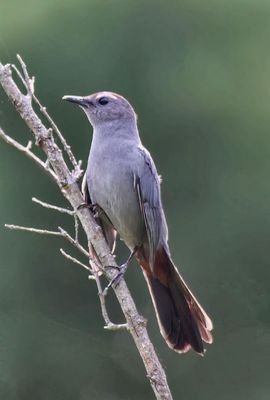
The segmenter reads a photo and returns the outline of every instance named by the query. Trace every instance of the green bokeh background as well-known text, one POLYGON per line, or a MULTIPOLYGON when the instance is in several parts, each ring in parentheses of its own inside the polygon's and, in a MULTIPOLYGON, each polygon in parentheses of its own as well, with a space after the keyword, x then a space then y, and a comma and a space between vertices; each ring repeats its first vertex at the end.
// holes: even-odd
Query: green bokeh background
MULTIPOLYGON (((92 133, 87 121, 79 109, 60 100, 65 93, 82 95, 101 90, 112 90, 125 95, 134 106, 139 116, 139 127, 144 144, 149 148, 163 177, 163 200, 169 225, 171 250, 175 261, 197 296, 213 318, 215 341, 203 359, 191 352, 181 357, 169 350, 160 336, 147 289, 140 270, 134 263, 127 273, 126 278, 140 312, 147 318, 150 336, 165 367, 170 385, 175 399, 227 400, 232 399, 267 400, 270 395, 269 365, 270 361, 269 265, 270 191, 269 175, 270 165, 270 77, 270 2, 265 0, 185 0, 181 1, 141 0, 80 0, 74 1, 0 0, 0 58, 2 62, 15 62, 16 52, 21 54, 36 77, 36 92, 64 132, 76 155, 86 163, 92 133)), ((72 230, 72 223, 68 218, 31 203, 31 196, 64 206, 65 202, 50 179, 29 160, 5 144, 0 142, 0 398, 8 400, 149 399, 153 398, 142 363, 129 334, 104 331, 96 290, 84 271, 61 257, 59 247, 81 257, 61 239, 4 230, 3 223, 11 223, 53 229, 60 225, 72 230)), ((7 132, 25 144, 29 139, 29 132, 0 90, 0 124, 7 132)), ((112 292, 108 300, 111 318, 118 322, 124 321, 112 292)), ((127 252, 120 243, 118 254, 120 262, 127 256, 127 252)))

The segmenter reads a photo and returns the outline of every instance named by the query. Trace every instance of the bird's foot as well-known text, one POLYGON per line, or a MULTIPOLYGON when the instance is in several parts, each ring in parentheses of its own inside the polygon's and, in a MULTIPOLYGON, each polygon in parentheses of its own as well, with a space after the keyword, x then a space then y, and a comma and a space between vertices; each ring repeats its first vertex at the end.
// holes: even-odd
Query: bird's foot
POLYGON ((80 210, 86 208, 93 210, 92 209, 94 205, 94 204, 84 202, 80 204, 77 208, 77 210, 80 210))
POLYGON ((105 289, 105 291, 103 292, 107 293, 108 289, 112 286, 116 287, 119 283, 123 277, 127 269, 129 262, 127 262, 118 267, 110 266, 113 268, 117 269, 118 271, 117 275, 111 280, 105 289))
POLYGON ((97 204, 87 203, 83 203, 78 206, 77 211, 83 209, 83 208, 87 208, 90 209, 93 214, 94 218, 99 218, 103 211, 97 204))
POLYGON ((138 248, 136 246, 135 248, 130 254, 126 262, 120 266, 109 266, 118 270, 118 272, 116 276, 112 279, 104 290, 103 294, 106 295, 109 289, 112 285, 115 287, 117 286, 123 277, 127 269, 129 264, 136 252, 138 248))

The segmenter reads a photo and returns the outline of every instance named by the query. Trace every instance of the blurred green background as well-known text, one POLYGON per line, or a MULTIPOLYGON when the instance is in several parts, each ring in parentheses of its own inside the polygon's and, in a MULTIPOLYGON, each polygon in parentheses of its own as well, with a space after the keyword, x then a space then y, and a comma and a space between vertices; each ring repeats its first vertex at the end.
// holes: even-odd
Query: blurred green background
MULTIPOLYGON (((64 132, 76 155, 86 163, 92 133, 85 117, 79 109, 60 100, 64 94, 85 95, 102 89, 120 92, 132 102, 139 116, 139 126, 143 142, 151 152, 163 177, 162 191, 170 232, 170 242, 173 258, 201 302, 213 319, 215 341, 203 359, 191 352, 181 357, 169 350, 160 336, 148 292, 140 270, 135 262, 127 273, 126 278, 139 310, 149 321, 149 332, 166 370, 174 398, 188 400, 269 399, 270 327, 269 299, 270 165, 270 85, 269 81, 270 2, 265 0, 188 0, 167 2, 159 0, 80 0, 74 1, 0 0, 0 58, 2 62, 15 62, 16 52, 21 54, 36 77, 36 92, 64 132)), ((0 398, 8 400, 19 399, 59 400, 114 399, 153 399, 142 363, 129 334, 104 331, 95 285, 89 281, 85 272, 61 257, 59 246, 80 257, 70 246, 60 239, 4 230, 3 223, 11 223, 55 229, 59 224, 72 231, 72 221, 56 213, 41 208, 30 201, 32 196, 63 206, 65 202, 50 179, 29 160, 5 144, 0 142, 0 398)), ((26 143, 31 135, 0 90, 0 122, 7 133, 26 143)), ((124 321, 112 292, 107 300, 112 321, 124 321)), ((124 260, 128 253, 120 243, 119 260, 124 260)))

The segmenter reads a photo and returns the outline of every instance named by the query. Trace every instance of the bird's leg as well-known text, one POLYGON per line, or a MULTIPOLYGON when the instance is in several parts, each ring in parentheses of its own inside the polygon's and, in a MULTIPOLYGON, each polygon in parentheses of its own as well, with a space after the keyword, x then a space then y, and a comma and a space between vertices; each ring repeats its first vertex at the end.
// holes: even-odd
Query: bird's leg
POLYGON ((108 289, 113 285, 115 286, 119 283, 126 271, 132 259, 136 253, 138 249, 137 245, 130 253, 129 257, 128 258, 125 263, 118 267, 111 266, 109 267, 115 268, 118 270, 118 274, 111 280, 107 286, 104 291, 104 294, 107 294, 108 289))
POLYGON ((104 211, 97 205, 99 204, 89 203, 85 203, 87 202, 80 204, 77 209, 78 210, 80 210, 84 208, 88 208, 89 209, 93 212, 94 218, 98 218, 104 211))

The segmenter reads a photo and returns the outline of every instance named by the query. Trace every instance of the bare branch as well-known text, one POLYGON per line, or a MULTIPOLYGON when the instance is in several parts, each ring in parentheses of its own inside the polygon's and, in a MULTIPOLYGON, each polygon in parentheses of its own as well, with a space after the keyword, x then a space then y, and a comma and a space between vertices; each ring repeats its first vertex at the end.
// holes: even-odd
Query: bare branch
POLYGON ((31 151, 32 143, 33 142, 29 141, 26 147, 22 145, 14 139, 9 136, 5 133, 1 127, 0 128, 0 137, 8 144, 14 147, 18 150, 23 153, 29 158, 33 160, 42 168, 58 183, 58 179, 56 175, 52 169, 50 169, 47 163, 43 161, 38 157, 31 151))
POLYGON ((124 330, 128 330, 128 325, 127 323, 123 324, 117 324, 110 322, 108 323, 104 326, 105 331, 106 330, 117 331, 124 330))
POLYGON ((42 201, 34 197, 32 199, 33 203, 34 202, 42 206, 42 207, 55 210, 61 213, 64 213, 73 216, 77 212, 68 209, 56 206, 42 201))
POLYGON ((20 80, 24 86, 27 91, 28 89, 27 85, 21 73, 15 64, 11 64, 11 67, 16 73, 20 79, 20 80))
POLYGON ((92 272, 91 268, 88 266, 82 263, 78 260, 75 257, 71 256, 67 253, 61 248, 60 249, 61 254, 69 260, 76 264, 77 264, 81 266, 89 272, 91 273, 91 274, 89 277, 88 275, 88 279, 95 280, 95 278, 92 274, 92 272))
POLYGON ((105 299, 106 295, 102 289, 101 283, 100 280, 98 273, 94 268, 93 270, 93 274, 95 277, 96 282, 100 301, 102 315, 106 325, 105 324, 104 329, 117 331, 115 330, 127 330, 128 328, 128 324, 118 324, 112 323, 108 315, 108 313, 106 307, 105 299))
POLYGON ((33 145, 32 141, 29 140, 27 145, 26 148, 27 152, 28 151, 32 149, 32 145, 33 145))
MULTIPOLYGON (((74 243, 79 244, 78 236, 79 228, 79 221, 77 215, 77 211, 75 210, 71 210, 57 206, 44 202, 34 197, 33 196, 32 201, 40 205, 45 208, 52 209, 58 211, 58 212, 70 215, 74 217, 74 224, 75 234, 75 238, 73 243, 74 245, 74 243)), ((69 236, 66 231, 65 234, 69 236)))
POLYGON ((74 257, 65 252, 61 247, 60 251, 62 255, 72 262, 76 264, 81 266, 89 272, 91 273, 88 277, 89 280, 95 280, 97 285, 101 308, 103 319, 104 317, 105 324, 104 329, 109 330, 115 331, 120 330, 127 330, 129 325, 125 324, 118 324, 112 323, 108 315, 107 309, 106 308, 105 297, 106 295, 102 289, 102 288, 99 276, 97 271, 93 270, 88 266, 82 263, 74 257))
POLYGON ((84 248, 81 244, 70 236, 67 231, 60 227, 58 227, 58 229, 62 236, 64 237, 72 244, 80 250, 82 254, 84 254, 89 260, 89 252, 86 250, 84 248))
POLYGON ((30 227, 26 227, 12 224, 5 224, 4 226, 9 229, 12 230, 16 230, 25 231, 38 234, 45 235, 57 236, 62 237, 66 239, 83 254, 89 259, 90 257, 88 252, 84 249, 82 245, 71 237, 63 228, 59 227, 58 228, 59 231, 52 231, 43 229, 39 229, 30 227))
POLYGON ((25 86, 26 86, 28 93, 29 96, 32 96, 34 92, 34 85, 35 79, 33 76, 31 79, 28 73, 26 65, 19 54, 17 54, 17 58, 22 68, 24 76, 24 80, 26 84, 25 86))
POLYGON ((74 221, 75 237, 75 241, 77 242, 79 241, 78 236, 79 238, 79 222, 76 212, 74 212, 74 221))
POLYGON ((77 162, 75 157, 72 152, 71 149, 70 145, 68 145, 65 139, 60 130, 47 111, 46 107, 43 106, 40 102, 38 98, 33 93, 33 99, 38 105, 42 114, 44 115, 59 138, 71 162, 73 166, 76 170, 80 170, 80 175, 81 176, 83 172, 80 168, 81 166, 81 161, 77 162))
POLYGON ((60 232, 47 230, 41 229, 36 229, 36 228, 20 226, 12 224, 5 224, 4 226, 9 229, 12 230, 16 230, 25 231, 29 232, 34 233, 45 235, 59 236, 64 237, 64 235, 60 232))
POLYGON ((17 58, 19 61, 23 71, 24 78, 16 66, 13 63, 12 67, 26 88, 28 95, 30 95, 39 107, 41 112, 49 122, 52 128, 56 134, 59 138, 73 166, 79 179, 83 172, 81 169, 81 159, 78 163, 71 149, 70 145, 66 141, 60 130, 52 118, 47 111, 46 107, 42 105, 38 98, 35 96, 34 89, 34 83, 35 79, 34 77, 30 78, 27 70, 26 65, 19 54, 17 54, 17 58))

